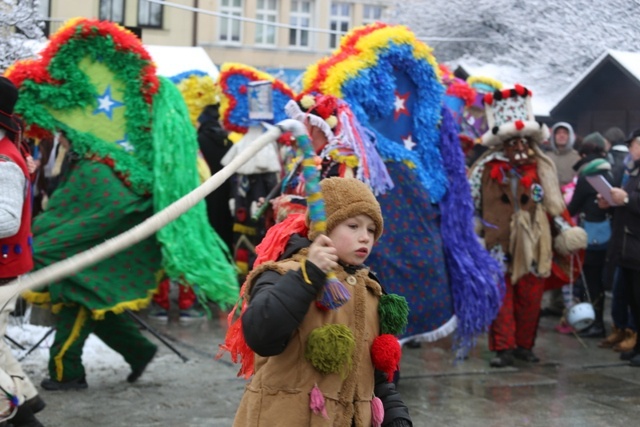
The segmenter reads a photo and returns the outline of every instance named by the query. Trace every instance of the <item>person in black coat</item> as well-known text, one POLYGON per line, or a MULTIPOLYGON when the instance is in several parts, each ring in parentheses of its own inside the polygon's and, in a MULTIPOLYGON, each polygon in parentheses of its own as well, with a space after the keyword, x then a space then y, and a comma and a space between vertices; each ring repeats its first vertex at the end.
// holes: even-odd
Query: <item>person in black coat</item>
MULTIPOLYGON (((219 104, 213 104, 205 107, 198 119, 198 141, 200 150, 213 175, 222 169, 221 160, 233 144, 228 138, 228 134, 221 126, 219 120, 219 104)), ((205 198, 209 222, 228 247, 232 252, 233 230, 233 219, 228 207, 231 196, 231 181, 227 180, 219 187, 205 198)))
MULTIPOLYGON (((611 198, 614 204, 613 208, 614 212, 610 253, 617 254, 616 262, 620 270, 626 297, 630 306, 631 312, 635 319, 640 319, 640 129, 635 129, 627 141, 629 148, 629 155, 625 161, 625 173, 622 186, 611 188, 611 198)), ((637 341, 633 350, 621 354, 620 359, 629 360, 631 366, 640 367, 640 341, 637 341)), ((599 194, 598 203, 601 208, 607 209, 612 206, 599 194)))
MULTIPOLYGON (((580 224, 589 234, 590 228, 585 223, 594 223, 606 225, 610 230, 610 224, 607 210, 600 209, 597 203, 597 191, 587 182, 587 177, 601 175, 609 182, 613 181, 611 164, 606 160, 606 155, 604 139, 600 137, 595 141, 584 141, 579 153, 582 158, 572 167, 579 174, 575 190, 568 209, 571 216, 580 215, 580 224)), ((587 287, 595 312, 595 322, 587 329, 579 333, 580 337, 595 338, 605 338, 605 329, 603 320, 605 295, 604 290, 604 271, 608 241, 595 242, 593 236, 588 235, 589 245, 586 251, 583 269, 587 287)))

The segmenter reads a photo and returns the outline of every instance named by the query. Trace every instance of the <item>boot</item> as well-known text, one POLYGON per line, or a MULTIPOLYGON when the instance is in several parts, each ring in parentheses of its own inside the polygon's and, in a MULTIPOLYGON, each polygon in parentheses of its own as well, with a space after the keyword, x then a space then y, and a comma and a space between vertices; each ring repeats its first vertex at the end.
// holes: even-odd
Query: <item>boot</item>
POLYGON ((496 352, 496 356, 490 362, 490 366, 498 368, 510 366, 514 365, 514 359, 513 350, 503 350, 496 352))
POLYGON ((606 334, 603 322, 601 321, 596 321, 586 329, 578 333, 578 336, 582 338, 605 338, 606 334))
POLYGON ((625 331, 618 328, 614 325, 612 328, 612 332, 603 340, 598 344, 598 347, 603 348, 611 348, 625 339, 625 331))
POLYGON ((527 349, 520 347, 519 347, 514 350, 513 354, 515 358, 531 363, 538 363, 540 360, 532 351, 531 349, 527 349))
POLYGON ((33 413, 29 407, 23 404, 19 406, 17 411, 14 417, 9 421, 13 427, 45 427, 35 417, 33 413))
POLYGON ((626 352, 630 351, 635 347, 637 339, 637 333, 630 329, 625 329, 625 339, 618 344, 614 345, 613 349, 617 352, 626 352))

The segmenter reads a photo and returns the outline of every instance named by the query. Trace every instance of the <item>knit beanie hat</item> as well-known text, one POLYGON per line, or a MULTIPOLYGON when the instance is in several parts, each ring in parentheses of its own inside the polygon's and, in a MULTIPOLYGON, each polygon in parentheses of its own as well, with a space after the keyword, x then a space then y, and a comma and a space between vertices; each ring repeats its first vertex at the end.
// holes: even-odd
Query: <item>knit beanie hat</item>
MULTIPOLYGON (((350 218, 363 214, 369 216, 373 221, 376 227, 375 234, 375 239, 378 240, 382 233, 383 229, 383 220, 380 206, 374 195, 367 185, 358 179, 352 178, 333 177, 325 179, 320 182, 321 191, 325 202, 326 222, 326 234, 330 233, 332 229, 342 222, 350 218)), ((319 234, 309 224, 309 233, 308 238, 313 241, 319 234)), ((307 224, 310 221, 307 215, 307 224)))
POLYGON ((600 148, 604 151, 606 146, 605 139, 600 132, 593 132, 585 137, 582 142, 583 145, 589 143, 593 144, 600 148))

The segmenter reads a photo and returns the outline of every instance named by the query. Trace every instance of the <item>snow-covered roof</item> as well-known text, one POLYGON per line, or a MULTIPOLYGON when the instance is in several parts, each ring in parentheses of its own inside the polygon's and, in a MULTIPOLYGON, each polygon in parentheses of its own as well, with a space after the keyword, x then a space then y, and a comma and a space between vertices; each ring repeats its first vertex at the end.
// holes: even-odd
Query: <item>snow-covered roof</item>
POLYGON ((204 49, 201 47, 182 47, 154 45, 145 45, 144 47, 150 54, 157 66, 157 74, 166 77, 172 77, 188 71, 201 71, 207 73, 212 79, 216 80, 219 73, 218 69, 204 49))
POLYGON ((574 92, 583 81, 608 58, 612 59, 621 67, 627 71, 629 75, 637 80, 640 85, 640 52, 617 51, 619 50, 608 49, 604 52, 583 72, 577 77, 573 81, 558 99, 554 106, 551 109, 555 108, 574 92))
MULTIPOLYGON (((166 46, 162 45, 144 45, 144 47, 151 56, 157 67, 156 74, 166 77, 172 77, 188 71, 200 71, 208 74, 215 81, 219 73, 218 69, 204 49, 200 47, 166 46)), ((48 45, 48 40, 42 41, 30 41, 28 46, 35 54, 40 52, 48 45)))

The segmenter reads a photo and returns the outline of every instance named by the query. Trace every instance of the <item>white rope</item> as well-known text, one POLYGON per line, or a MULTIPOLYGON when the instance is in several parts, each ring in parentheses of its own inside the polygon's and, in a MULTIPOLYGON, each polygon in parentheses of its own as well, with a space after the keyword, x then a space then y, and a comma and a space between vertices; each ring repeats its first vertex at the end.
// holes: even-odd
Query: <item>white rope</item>
POLYGON ((22 276, 3 286, 18 285, 15 295, 57 281, 74 274, 115 254, 147 238, 194 206, 228 179, 241 166, 268 144, 275 140, 286 130, 291 130, 295 133, 300 131, 304 132, 304 127, 298 122, 291 120, 281 121, 277 126, 265 125, 267 131, 253 142, 248 148, 240 153, 228 165, 192 191, 138 225, 133 228, 94 247, 69 258, 36 271, 22 276))

